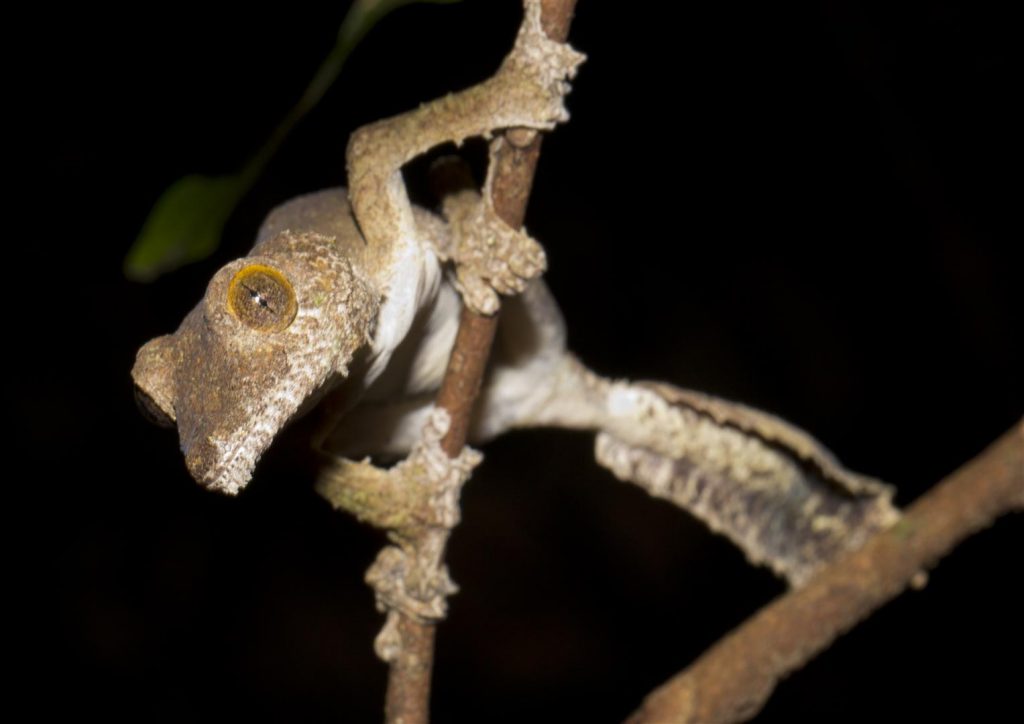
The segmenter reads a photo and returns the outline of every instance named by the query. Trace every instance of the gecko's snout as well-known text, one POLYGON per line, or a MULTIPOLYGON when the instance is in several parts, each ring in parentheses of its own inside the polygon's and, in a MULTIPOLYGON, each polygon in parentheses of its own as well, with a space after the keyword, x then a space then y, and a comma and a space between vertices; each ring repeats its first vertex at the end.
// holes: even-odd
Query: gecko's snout
POLYGON ((174 387, 172 375, 168 372, 173 368, 175 352, 172 335, 165 335, 149 341, 139 351, 131 373, 135 385, 134 389, 136 404, 146 419, 163 427, 173 427, 176 419, 173 404, 174 387))

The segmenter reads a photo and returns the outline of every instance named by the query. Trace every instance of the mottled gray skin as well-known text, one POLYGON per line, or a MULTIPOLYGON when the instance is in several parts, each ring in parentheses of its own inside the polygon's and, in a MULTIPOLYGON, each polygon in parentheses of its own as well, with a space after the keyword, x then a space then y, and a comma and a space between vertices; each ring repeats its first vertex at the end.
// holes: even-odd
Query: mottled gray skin
MULTIPOLYGON (((476 87, 356 131, 348 148, 350 191, 332 189, 294 199, 270 214, 249 257, 226 264, 212 279, 204 297, 175 333, 152 340, 140 350, 133 372, 140 400, 153 415, 176 424, 188 469, 199 483, 232 495, 248 483, 258 459, 286 423, 323 400, 334 423, 316 443, 324 451, 351 458, 377 453, 398 454, 425 449, 421 443, 456 331, 460 298, 479 312, 495 310, 499 293, 522 292, 505 300, 496 350, 471 428, 471 439, 483 441, 514 427, 553 426, 597 431, 597 459, 618 475, 678 504, 733 540, 754 562, 764 562, 796 584, 824 562, 898 519, 888 487, 844 470, 816 440, 773 415, 662 384, 645 385, 604 379, 587 370, 566 350, 564 320, 539 276, 544 266, 543 249, 521 231, 506 228, 476 195, 446 198, 443 218, 410 206, 401 178, 401 165, 433 146, 510 127, 548 128, 567 117, 561 98, 582 56, 542 34, 537 0, 524 0, 526 15, 516 45, 495 76, 476 87), (292 286, 297 303, 296 317, 285 328, 262 332, 243 322, 230 306, 228 290, 237 273, 253 263, 274 270, 292 286)), ((355 482, 390 481, 366 464, 340 461, 326 467, 320 490, 351 503, 355 482)))

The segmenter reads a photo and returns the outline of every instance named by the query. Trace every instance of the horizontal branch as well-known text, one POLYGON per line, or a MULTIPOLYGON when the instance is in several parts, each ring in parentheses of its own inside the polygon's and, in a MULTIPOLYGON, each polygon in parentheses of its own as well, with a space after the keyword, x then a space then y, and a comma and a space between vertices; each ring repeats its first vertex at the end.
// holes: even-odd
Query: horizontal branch
POLYGON ((745 721, 759 712, 780 680, 815 657, 838 637, 921 578, 921 574, 973 533, 991 525, 998 516, 1011 510, 1024 510, 1024 421, 1020 422, 982 453, 917 500, 897 525, 872 537, 859 551, 837 559, 803 586, 775 600, 721 640, 688 667, 646 697, 640 709, 629 718, 629 724, 651 724, 664 721, 709 723, 745 721))

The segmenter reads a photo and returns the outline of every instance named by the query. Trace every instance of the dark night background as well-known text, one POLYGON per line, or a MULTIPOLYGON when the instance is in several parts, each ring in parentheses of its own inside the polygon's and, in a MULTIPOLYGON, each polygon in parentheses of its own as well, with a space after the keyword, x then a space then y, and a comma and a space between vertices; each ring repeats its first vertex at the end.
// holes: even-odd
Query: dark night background
MULTIPOLYGON (((262 214, 291 195, 343 182, 344 139, 357 126, 486 77, 509 48, 520 10, 512 0, 406 8, 381 24, 360 47, 322 105, 302 123, 229 226, 219 255, 147 286, 124 281, 120 261, 159 191, 185 172, 230 172, 255 149, 292 104, 332 41, 346 6, 297 1, 270 12, 219 8, 207 3, 55 11, 19 26, 29 45, 17 58, 11 116, 29 127, 8 141, 32 163, 13 181, 25 191, 8 214, 31 222, 9 248, 29 254, 17 273, 7 358, 27 361, 26 372, 6 376, 8 413, 18 429, 10 459, 29 465, 8 484, 32 498, 12 505, 15 556, 32 582, 8 592, 32 611, 8 623, 32 642, 22 667, 36 714, 61 712, 132 721, 377 721, 387 672, 370 650, 380 619, 362 577, 382 538, 328 508, 288 466, 296 453, 285 441, 272 452, 238 500, 207 493, 189 480, 172 433, 148 425, 136 411, 128 373, 136 350, 148 338, 174 330, 219 265, 246 252, 262 214)), ((526 225, 548 247, 551 286, 564 307, 573 348, 596 369, 609 375, 668 380, 768 409, 812 431, 850 466, 892 482, 906 504, 1006 430, 1022 412, 1019 172, 1008 152, 1021 127, 1009 118, 1020 77, 1011 77, 1009 3, 829 2, 719 4, 714 9, 580 0, 571 38, 588 56, 568 101, 574 119, 546 142, 526 225)), ((450 568, 461 588, 440 631, 433 710, 436 721, 621 721, 652 688, 784 589, 684 514, 614 479, 594 463, 587 434, 522 432, 487 446, 488 460, 465 491, 464 522, 451 541, 450 568)), ((1019 583, 1024 521, 1018 514, 970 540, 938 567, 925 591, 905 594, 781 686, 758 721, 998 719, 1019 707, 1024 599, 1019 583)))

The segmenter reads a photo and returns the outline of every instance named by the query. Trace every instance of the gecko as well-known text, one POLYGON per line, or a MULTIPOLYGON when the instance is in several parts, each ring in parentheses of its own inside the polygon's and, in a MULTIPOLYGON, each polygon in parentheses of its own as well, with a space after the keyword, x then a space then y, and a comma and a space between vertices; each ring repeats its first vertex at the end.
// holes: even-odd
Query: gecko
POLYGON ((550 40, 541 29, 539 0, 524 0, 524 18, 513 48, 494 75, 478 85, 356 130, 347 147, 348 188, 333 188, 293 198, 268 214, 250 253, 215 272, 202 299, 173 333, 151 340, 139 350, 132 373, 140 406, 156 421, 176 427, 187 468, 196 481, 214 491, 235 495, 249 483, 259 458, 288 423, 316 409, 326 421, 316 439, 327 487, 344 487, 346 479, 376 474, 371 458, 408 455, 420 448, 436 414, 432 404, 454 341, 461 303, 484 315, 502 309, 495 348, 470 429, 470 441, 478 445, 516 427, 560 427, 594 432, 596 460, 616 475, 682 507, 737 544, 752 562, 764 564, 797 586, 837 553, 859 546, 870 534, 898 520, 889 485, 844 469, 825 448, 804 431, 768 413, 669 384, 607 379, 589 369, 567 349, 565 322, 541 275, 547 265, 543 248, 523 230, 507 227, 490 206, 490 171, 482 189, 449 193, 435 212, 411 204, 400 173, 404 164, 438 145, 515 128, 548 131, 569 118, 563 100, 583 56, 568 45, 550 40))

